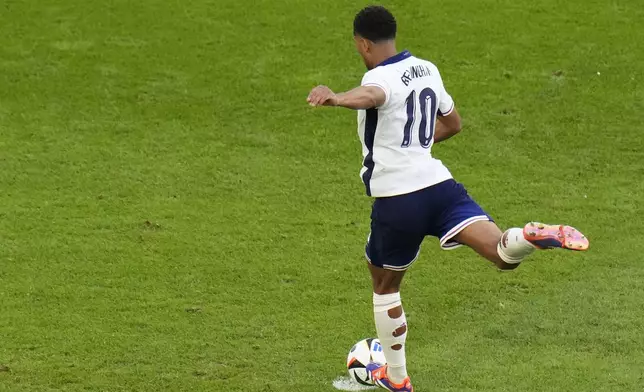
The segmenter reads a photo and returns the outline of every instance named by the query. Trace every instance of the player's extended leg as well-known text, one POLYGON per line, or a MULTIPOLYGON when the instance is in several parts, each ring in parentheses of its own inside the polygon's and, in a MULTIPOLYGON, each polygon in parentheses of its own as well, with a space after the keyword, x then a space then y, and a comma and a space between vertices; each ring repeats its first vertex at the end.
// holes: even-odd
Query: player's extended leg
POLYGON ((524 258, 531 254, 536 249, 543 249, 558 248, 581 251, 588 249, 589 242, 585 236, 575 229, 569 226, 559 225, 549 225, 533 222, 527 224, 523 229, 517 228, 512 228, 503 233, 499 229, 492 221, 480 221, 471 224, 454 237, 457 242, 468 246, 487 259, 493 262, 498 268, 506 270, 516 268, 524 258))
POLYGON ((510 262, 506 262, 500 255, 498 251, 498 246, 504 234, 493 221, 479 221, 471 224, 454 237, 456 241, 471 248, 488 260, 492 262, 500 269, 505 270, 509 270, 517 268, 522 260, 536 249, 531 244, 526 241, 525 243, 518 241, 513 245, 515 258, 510 262))

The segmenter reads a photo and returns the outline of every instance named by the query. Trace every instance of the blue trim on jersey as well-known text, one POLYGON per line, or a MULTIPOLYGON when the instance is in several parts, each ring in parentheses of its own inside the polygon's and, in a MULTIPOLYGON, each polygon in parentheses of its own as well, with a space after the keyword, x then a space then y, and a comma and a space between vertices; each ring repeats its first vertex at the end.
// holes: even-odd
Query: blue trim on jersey
POLYGON ((373 153, 376 129, 377 129, 378 117, 378 110, 374 108, 366 109, 365 130, 364 137, 365 145, 369 152, 368 153, 363 162, 363 166, 368 169, 363 173, 362 178, 365 185, 367 195, 371 197, 371 191, 370 182, 375 164, 373 160, 373 153))
POLYGON ((404 51, 399 53, 385 60, 376 66, 383 66, 393 64, 404 60, 412 56, 410 52, 407 50, 404 51))

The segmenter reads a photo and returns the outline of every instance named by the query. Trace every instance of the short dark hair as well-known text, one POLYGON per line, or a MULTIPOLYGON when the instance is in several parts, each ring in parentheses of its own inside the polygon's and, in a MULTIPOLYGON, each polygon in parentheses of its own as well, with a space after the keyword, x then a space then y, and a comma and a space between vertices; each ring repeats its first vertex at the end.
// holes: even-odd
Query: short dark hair
POLYGON ((365 8, 358 12, 354 20, 354 34, 375 42, 385 41, 394 39, 396 35, 397 27, 396 21, 392 13, 382 6, 376 6, 372 5, 365 8))

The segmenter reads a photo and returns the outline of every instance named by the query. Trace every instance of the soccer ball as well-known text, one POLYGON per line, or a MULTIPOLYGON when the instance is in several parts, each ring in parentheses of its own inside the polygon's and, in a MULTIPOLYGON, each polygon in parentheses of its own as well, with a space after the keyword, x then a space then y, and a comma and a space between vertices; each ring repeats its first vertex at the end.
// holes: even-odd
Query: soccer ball
POLYGON ((379 340, 375 338, 369 338, 360 341, 353 346, 350 351, 347 360, 347 366, 350 378, 360 384, 370 386, 375 384, 371 379, 369 374, 366 369, 366 365, 370 362, 385 364, 386 362, 382 347, 379 340))

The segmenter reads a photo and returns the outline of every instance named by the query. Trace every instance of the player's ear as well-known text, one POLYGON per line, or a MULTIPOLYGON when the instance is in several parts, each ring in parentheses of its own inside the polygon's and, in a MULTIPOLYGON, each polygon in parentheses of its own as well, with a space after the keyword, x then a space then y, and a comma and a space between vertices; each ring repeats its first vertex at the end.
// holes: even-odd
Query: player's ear
POLYGON ((356 47, 360 53, 364 53, 368 52, 368 40, 360 36, 355 36, 356 47))
POLYGON ((369 40, 365 38, 362 39, 363 43, 363 48, 366 53, 371 53, 372 51, 372 41, 369 40))
POLYGON ((367 52, 369 53, 373 53, 375 49, 378 44, 375 42, 368 39, 365 39, 365 43, 367 52))

